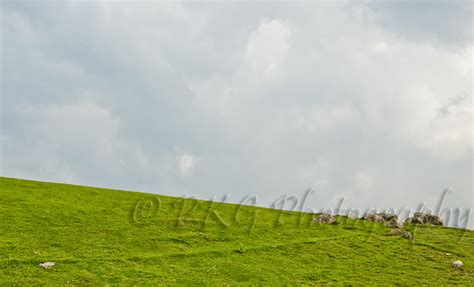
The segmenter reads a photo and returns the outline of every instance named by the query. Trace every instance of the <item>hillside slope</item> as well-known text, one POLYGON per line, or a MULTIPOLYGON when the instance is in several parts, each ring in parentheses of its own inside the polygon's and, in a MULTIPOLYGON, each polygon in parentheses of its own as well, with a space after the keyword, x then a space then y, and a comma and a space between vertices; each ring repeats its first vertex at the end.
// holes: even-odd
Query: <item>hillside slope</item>
POLYGON ((340 225, 324 225, 312 222, 312 215, 259 208, 197 201, 140 193, 4 178, 0 178, 0 285, 23 284, 143 284, 240 284, 271 283, 280 285, 293 284, 412 285, 474 285, 474 231, 437 227, 408 227, 415 236, 412 242, 397 236, 383 236, 388 227, 370 222, 339 217, 340 225), (37 265, 45 261, 52 261, 57 264, 50 269, 43 269, 37 265), (454 260, 462 260, 465 265, 461 270, 450 267, 454 260))

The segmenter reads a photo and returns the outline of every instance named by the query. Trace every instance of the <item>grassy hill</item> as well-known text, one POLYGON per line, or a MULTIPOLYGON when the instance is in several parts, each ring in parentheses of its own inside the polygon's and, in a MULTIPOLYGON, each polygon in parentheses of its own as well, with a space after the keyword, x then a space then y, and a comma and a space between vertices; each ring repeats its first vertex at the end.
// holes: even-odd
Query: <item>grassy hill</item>
POLYGON ((325 225, 312 222, 313 215, 294 212, 284 212, 268 209, 197 201, 140 193, 4 178, 0 178, 0 285, 25 284, 95 285, 114 284, 164 284, 249 285, 260 284, 285 285, 289 284, 320 285, 474 285, 474 231, 439 227, 408 227, 414 235, 413 242, 397 236, 384 236, 388 228, 371 222, 338 217, 339 225, 325 225), (50 269, 44 269, 37 264, 51 260, 57 264, 50 269), (454 269, 451 265, 454 260, 463 260, 464 268, 454 269))

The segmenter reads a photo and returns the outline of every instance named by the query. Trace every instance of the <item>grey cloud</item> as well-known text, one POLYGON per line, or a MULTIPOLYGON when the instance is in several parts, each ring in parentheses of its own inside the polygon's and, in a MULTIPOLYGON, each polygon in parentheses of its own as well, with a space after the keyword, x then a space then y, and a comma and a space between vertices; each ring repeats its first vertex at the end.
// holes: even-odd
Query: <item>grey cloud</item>
POLYGON ((472 44, 472 1, 463 0, 457 1, 448 1, 443 0, 439 1, 370 1, 368 6, 375 14, 375 18, 383 27, 392 31, 401 37, 405 37, 414 41, 421 41, 434 42, 438 44, 459 45, 468 45, 472 44))

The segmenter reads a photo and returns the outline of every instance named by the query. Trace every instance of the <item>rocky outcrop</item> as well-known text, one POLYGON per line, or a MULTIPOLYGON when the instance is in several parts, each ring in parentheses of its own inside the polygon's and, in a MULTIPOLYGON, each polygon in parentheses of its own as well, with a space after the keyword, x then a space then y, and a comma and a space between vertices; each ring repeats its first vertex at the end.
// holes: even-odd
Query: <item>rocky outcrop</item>
POLYGON ((393 218, 384 225, 394 228, 403 228, 403 225, 397 218, 393 218))
POLYGON ((439 216, 417 212, 415 212, 413 217, 407 218, 404 222, 410 224, 429 225, 438 225, 443 226, 443 222, 439 216))
POLYGON ((405 221, 405 223, 410 224, 416 224, 423 225, 424 223, 422 219, 421 218, 411 217, 412 218, 407 218, 405 221))
MULTIPOLYGON (((372 214, 366 213, 363 218, 366 220, 376 222, 398 222, 398 216, 392 213, 380 213, 372 214)), ((396 227, 398 227, 398 225, 393 226, 396 227)))
POLYGON ((377 214, 365 214, 363 218, 366 220, 376 222, 384 222, 385 220, 381 215, 377 214))
POLYGON ((386 221, 398 220, 398 216, 392 213, 381 213, 377 214, 379 215, 386 221))
POLYGON ((328 214, 322 213, 324 214, 321 214, 315 218, 314 217, 314 221, 319 223, 330 224, 334 225, 338 223, 337 222, 335 216, 328 214))

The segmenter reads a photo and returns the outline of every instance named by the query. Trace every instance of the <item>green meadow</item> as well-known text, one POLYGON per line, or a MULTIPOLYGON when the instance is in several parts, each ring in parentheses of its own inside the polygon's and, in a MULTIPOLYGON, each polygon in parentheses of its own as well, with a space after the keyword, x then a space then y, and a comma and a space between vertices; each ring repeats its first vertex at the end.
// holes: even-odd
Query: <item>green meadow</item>
POLYGON ((413 240, 383 235, 390 229, 382 224, 342 217, 337 218, 339 225, 327 225, 313 222, 314 214, 282 211, 264 208, 195 200, 134 192, 14 179, 1 177, 0 182, 0 285, 219 285, 329 285, 440 286, 453 285, 474 286, 474 232, 455 228, 418 226, 406 226, 413 235, 413 240), (52 268, 44 269, 38 265, 46 261, 56 262, 52 268), (457 270, 450 266, 456 260, 461 260, 465 266, 457 270))

